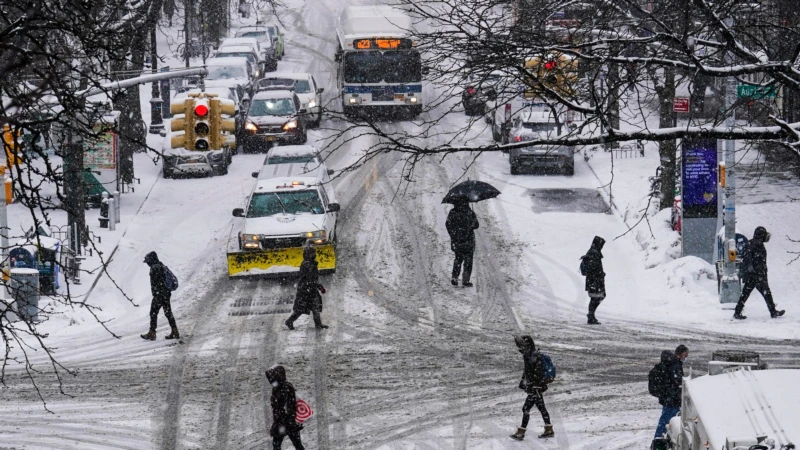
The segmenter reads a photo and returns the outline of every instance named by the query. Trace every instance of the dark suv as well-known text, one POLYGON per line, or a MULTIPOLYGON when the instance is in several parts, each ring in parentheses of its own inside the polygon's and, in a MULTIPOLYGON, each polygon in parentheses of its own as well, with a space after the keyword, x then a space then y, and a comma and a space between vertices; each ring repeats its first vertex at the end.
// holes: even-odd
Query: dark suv
POLYGON ((301 144, 307 142, 307 110, 302 108, 301 102, 296 94, 292 91, 283 89, 277 90, 267 90, 259 92, 253 96, 246 119, 244 127, 244 152, 268 150, 275 142, 283 145, 292 144, 301 144))

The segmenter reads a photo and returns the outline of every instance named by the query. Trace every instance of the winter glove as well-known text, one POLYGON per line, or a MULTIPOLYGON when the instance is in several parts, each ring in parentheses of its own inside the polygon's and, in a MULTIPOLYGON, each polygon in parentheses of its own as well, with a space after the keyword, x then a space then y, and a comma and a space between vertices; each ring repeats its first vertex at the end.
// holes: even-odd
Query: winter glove
POLYGON ((321 284, 318 288, 320 293, 325 294, 326 292, 326 290, 321 284))

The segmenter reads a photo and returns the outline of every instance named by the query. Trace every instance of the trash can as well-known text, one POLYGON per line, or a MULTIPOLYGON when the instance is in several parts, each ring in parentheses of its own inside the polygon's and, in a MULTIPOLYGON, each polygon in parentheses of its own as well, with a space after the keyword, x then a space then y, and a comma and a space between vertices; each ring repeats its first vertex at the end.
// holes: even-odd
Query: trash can
POLYGON ((9 290, 14 300, 17 315, 23 320, 38 321, 39 303, 40 296, 39 285, 39 270, 31 268, 12 268, 10 271, 10 277, 9 290))

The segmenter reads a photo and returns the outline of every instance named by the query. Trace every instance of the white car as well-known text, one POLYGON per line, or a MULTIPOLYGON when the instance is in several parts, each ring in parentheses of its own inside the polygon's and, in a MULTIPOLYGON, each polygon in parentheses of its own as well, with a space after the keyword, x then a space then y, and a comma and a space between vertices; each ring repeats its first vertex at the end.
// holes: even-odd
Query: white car
POLYGON ((245 37, 250 38, 254 38, 258 40, 262 50, 268 55, 272 54, 274 61, 282 58, 282 49, 274 39, 269 31, 266 27, 255 25, 257 26, 245 26, 236 31, 236 38, 245 37))
POLYGON ((301 101, 301 107, 307 110, 309 125, 311 127, 318 127, 322 117, 322 94, 324 88, 317 87, 316 81, 311 74, 299 72, 276 72, 256 82, 256 90, 269 89, 275 89, 279 87, 283 87, 293 90, 301 101))
POLYGON ((251 65, 251 69, 252 71, 251 76, 253 79, 257 79, 262 75, 262 71, 264 64, 260 61, 259 57, 252 48, 252 47, 244 45, 228 45, 221 47, 214 53, 213 58, 238 57, 245 57, 251 65))
MULTIPOLYGON (((319 154, 319 150, 310 145, 285 145, 271 148, 268 152, 263 165, 290 164, 304 164, 307 170, 314 170, 324 164, 321 159, 319 154)), ((330 170, 325 170, 329 175, 334 172, 330 170)))

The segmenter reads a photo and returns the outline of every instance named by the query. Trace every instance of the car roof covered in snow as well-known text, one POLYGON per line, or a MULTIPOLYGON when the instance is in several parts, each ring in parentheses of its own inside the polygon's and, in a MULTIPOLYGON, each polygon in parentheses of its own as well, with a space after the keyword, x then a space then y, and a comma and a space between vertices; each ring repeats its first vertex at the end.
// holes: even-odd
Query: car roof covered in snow
POLYGON ((301 80, 305 80, 310 78, 312 76, 308 73, 302 72, 271 72, 266 76, 262 77, 262 79, 282 79, 301 80))
POLYGON ((288 98, 292 98, 295 94, 291 91, 283 89, 276 89, 274 90, 265 90, 257 92, 253 97, 253 100, 265 99, 288 98))
POLYGON ((245 66, 248 64, 248 60, 243 57, 220 57, 218 58, 210 58, 206 60, 205 65, 208 66, 245 66))
POLYGON ((220 47, 217 51, 217 53, 241 52, 245 52, 250 53, 254 51, 251 46, 235 44, 236 45, 231 45, 224 45, 220 47))
POLYGON ((307 156, 316 156, 319 152, 316 148, 311 145, 288 145, 284 146, 277 146, 270 149, 267 156, 284 157, 307 156))
POLYGON ((800 395, 800 369, 773 369, 771 370, 742 370, 715 375, 702 376, 694 379, 684 378, 684 387, 688 392, 704 428, 709 436, 708 448, 717 449, 724 448, 727 438, 754 437, 766 432, 772 440, 778 438, 772 428, 782 428, 792 442, 800 442, 800 395), (779 422, 767 427, 775 418, 779 422), (759 429, 755 429, 754 423, 760 424, 759 429))
POLYGON ((303 187, 316 186, 323 183, 326 168, 322 165, 314 165, 311 167, 305 163, 292 163, 286 164, 263 165, 259 173, 256 188, 257 191, 267 192, 275 190, 290 189, 293 183, 303 183, 295 185, 295 189, 302 189, 303 187))

